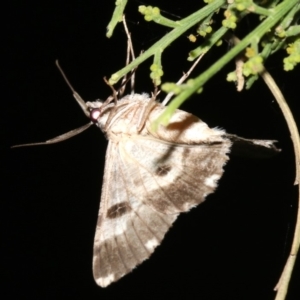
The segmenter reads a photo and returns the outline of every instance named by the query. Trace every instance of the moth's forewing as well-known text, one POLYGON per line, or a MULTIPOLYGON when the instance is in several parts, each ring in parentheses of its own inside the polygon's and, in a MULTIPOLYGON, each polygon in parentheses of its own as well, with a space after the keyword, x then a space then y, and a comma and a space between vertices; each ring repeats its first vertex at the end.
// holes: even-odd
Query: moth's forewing
POLYGON ((109 140, 109 144, 106 156, 106 161, 100 208, 95 238, 93 267, 95 280, 100 286, 104 287, 124 276, 144 260, 148 258, 154 250, 161 242, 164 236, 180 212, 187 211, 203 201, 207 195, 213 192, 217 185, 217 181, 223 175, 223 167, 228 159, 227 154, 230 150, 231 142, 222 136, 224 131, 216 129, 211 129, 203 122, 194 116, 178 109, 167 127, 160 126, 156 132, 151 131, 151 123, 165 108, 158 103, 151 111, 142 129, 139 132, 141 116, 150 100, 147 96, 134 94, 121 99, 114 111, 114 116, 110 118, 109 125, 107 122, 111 106, 103 110, 102 116, 98 120, 99 128, 106 128, 106 134, 109 140))

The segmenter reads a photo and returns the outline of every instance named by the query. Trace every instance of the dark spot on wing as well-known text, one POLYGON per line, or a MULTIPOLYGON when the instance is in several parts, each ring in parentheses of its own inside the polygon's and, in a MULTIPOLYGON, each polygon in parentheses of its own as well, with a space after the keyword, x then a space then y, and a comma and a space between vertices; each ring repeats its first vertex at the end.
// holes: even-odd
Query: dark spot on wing
POLYGON ((131 208, 127 202, 122 202, 117 204, 116 204, 112 206, 108 209, 107 214, 106 213, 107 218, 111 219, 118 218, 127 213, 131 211, 131 208))
POLYGON ((167 165, 160 165, 162 166, 158 166, 155 172, 156 175, 161 177, 166 175, 170 172, 171 168, 171 166, 167 165))
POLYGON ((189 155, 191 150, 189 148, 185 147, 183 152, 183 156, 185 157, 189 155))

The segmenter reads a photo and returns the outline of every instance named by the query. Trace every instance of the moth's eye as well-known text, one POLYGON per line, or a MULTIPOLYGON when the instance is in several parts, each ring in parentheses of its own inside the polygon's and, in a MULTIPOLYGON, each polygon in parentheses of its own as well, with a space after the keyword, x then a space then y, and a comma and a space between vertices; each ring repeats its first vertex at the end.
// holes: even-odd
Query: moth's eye
POLYGON ((96 108, 95 108, 91 110, 90 113, 90 118, 92 122, 96 123, 101 113, 100 109, 96 108))

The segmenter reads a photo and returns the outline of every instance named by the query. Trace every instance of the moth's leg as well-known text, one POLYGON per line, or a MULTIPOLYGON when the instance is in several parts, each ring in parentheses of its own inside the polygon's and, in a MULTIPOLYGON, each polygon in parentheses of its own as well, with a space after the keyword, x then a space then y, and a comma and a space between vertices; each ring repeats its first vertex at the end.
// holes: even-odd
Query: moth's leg
MULTIPOLYGON (((135 78, 135 73, 137 68, 133 68, 130 73, 125 75, 122 80, 121 83, 120 87, 117 92, 118 99, 122 98, 126 88, 126 86, 129 80, 131 81, 131 88, 130 92, 134 94, 135 78)), ((131 61, 135 60, 135 56, 134 52, 133 45, 131 38, 131 35, 128 29, 125 17, 123 14, 123 23, 124 29, 126 33, 127 39, 127 48, 126 63, 126 67, 131 61)))
POLYGON ((155 107, 156 103, 156 97, 158 93, 158 90, 156 86, 155 89, 154 93, 152 93, 152 95, 151 99, 147 105, 141 113, 139 117, 138 125, 137 129, 139 133, 143 128, 150 113, 153 108, 155 107))
POLYGON ((114 105, 115 104, 111 111, 110 110, 108 118, 105 124, 104 130, 106 131, 110 122, 112 119, 116 111, 117 107, 117 101, 118 101, 117 97, 118 93, 110 83, 109 85, 109 83, 105 77, 104 76, 104 80, 106 83, 111 89, 113 93, 113 95, 109 97, 108 98, 103 104, 102 107, 104 107, 111 102, 114 101, 114 105))
MULTIPOLYGON (((200 61, 201 59, 204 55, 204 52, 203 54, 199 56, 195 62, 188 71, 188 72, 183 74, 183 75, 180 79, 176 84, 176 85, 180 85, 181 84, 188 78, 191 73, 195 68, 200 61)), ((169 92, 171 93, 168 93, 164 100, 162 101, 162 105, 166 106, 172 97, 173 97, 174 93, 173 92, 169 92)))
POLYGON ((87 124, 80 127, 76 129, 74 129, 68 132, 51 139, 44 142, 32 143, 16 145, 11 147, 12 148, 23 147, 30 146, 45 145, 57 143, 63 141, 72 137, 78 134, 79 134, 90 127, 93 123, 91 122, 87 124))
MULTIPOLYGON (((135 55, 131 38, 131 35, 128 29, 125 17, 123 14, 123 23, 124 29, 126 33, 127 37, 127 48, 126 67, 131 61, 135 60, 135 55)), ((127 74, 123 77, 121 88, 119 91, 119 97, 122 97, 124 93, 126 86, 126 84, 128 81, 129 80, 127 74)), ((131 93, 134 93, 135 79, 135 74, 136 68, 132 70, 130 74, 131 88, 131 93)))

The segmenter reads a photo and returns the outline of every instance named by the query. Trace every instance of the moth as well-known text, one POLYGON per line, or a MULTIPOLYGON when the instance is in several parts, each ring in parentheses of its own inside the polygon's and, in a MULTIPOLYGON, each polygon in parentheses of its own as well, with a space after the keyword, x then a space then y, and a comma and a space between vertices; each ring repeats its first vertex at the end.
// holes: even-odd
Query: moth
POLYGON ((26 144, 20 146, 51 144, 67 139, 83 131, 93 124, 97 125, 108 139, 101 199, 94 243, 93 266, 93 272, 96 283, 101 287, 105 287, 121 278, 150 256, 163 239, 169 229, 180 213, 186 212, 204 201, 206 197, 216 189, 218 181, 224 172, 223 168, 229 159, 228 155, 234 145, 239 145, 240 149, 246 148, 252 150, 256 148, 277 151, 273 141, 259 140, 248 140, 226 133, 223 129, 212 128, 195 116, 182 110, 176 110, 167 126, 159 125, 158 130, 153 130, 151 124, 164 111, 165 106, 145 94, 130 94, 118 100, 111 96, 105 101, 84 102, 78 94, 73 90, 73 95, 86 115, 90 118, 91 122, 77 129, 42 143, 26 144))
POLYGON ((203 202, 206 196, 214 191, 223 172, 223 165, 227 162, 231 144, 230 140, 224 137, 224 131, 217 129, 211 129, 203 122, 191 114, 180 110, 176 111, 167 127, 160 126, 155 132, 151 128, 151 123, 161 114, 165 107, 156 102, 152 102, 147 94, 132 94, 120 99, 117 103, 104 106, 101 102, 87 103, 88 109, 99 109, 99 116, 96 121, 97 126, 105 133, 109 141, 107 150, 100 208, 94 243, 93 271, 95 280, 100 286, 104 287, 117 280, 129 272, 152 254, 154 250, 161 242, 166 233, 181 212, 185 212, 203 202), (149 112, 143 121, 143 115, 150 108, 149 112))

